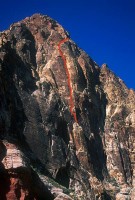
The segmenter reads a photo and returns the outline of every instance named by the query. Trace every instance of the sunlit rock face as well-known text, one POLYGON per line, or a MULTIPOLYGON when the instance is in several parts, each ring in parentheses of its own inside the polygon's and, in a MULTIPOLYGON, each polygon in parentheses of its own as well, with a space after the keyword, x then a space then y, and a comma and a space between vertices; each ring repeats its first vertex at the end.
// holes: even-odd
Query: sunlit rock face
POLYGON ((113 199, 120 200, 134 200, 135 196, 135 165, 135 93, 133 89, 129 90, 120 78, 118 78, 104 63, 101 68, 81 49, 72 41, 69 35, 62 26, 48 16, 44 16, 39 14, 36 14, 17 23, 12 24, 9 30, 0 33, 0 142, 0 196, 4 199, 16 200, 17 199, 51 199, 63 199, 67 200, 76 199, 93 200, 98 199, 109 200, 113 199), (71 96, 70 91, 72 91, 73 111, 78 119, 76 123, 70 109, 71 105, 71 96), (61 55, 58 47, 61 40, 70 38, 60 46, 65 59, 61 55), (70 78, 71 88, 69 88, 69 80, 65 69, 64 62, 65 62, 70 78))

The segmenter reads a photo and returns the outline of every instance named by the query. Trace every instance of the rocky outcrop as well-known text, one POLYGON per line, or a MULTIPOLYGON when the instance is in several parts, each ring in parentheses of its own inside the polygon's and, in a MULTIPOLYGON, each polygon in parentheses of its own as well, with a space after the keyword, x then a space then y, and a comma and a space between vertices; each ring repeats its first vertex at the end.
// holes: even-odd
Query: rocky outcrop
POLYGON ((135 167, 134 146, 134 140, 135 126, 134 122, 135 118, 135 94, 133 90, 129 90, 125 85, 122 80, 114 75, 104 63, 101 69, 100 77, 104 90, 107 95, 107 99, 108 103, 106 109, 106 120, 104 128, 104 139, 105 149, 107 157, 106 161, 109 174, 115 181, 119 187, 120 192, 116 195, 116 199, 135 199, 134 186, 134 171, 135 167))
POLYGON ((38 13, 17 23, 11 25, 9 30, 0 33, 0 136, 1 140, 0 145, 0 152, 1 165, 0 169, 1 183, 0 192, 2 199, 63 199, 82 199, 89 199, 93 200, 98 199, 114 199, 119 200, 134 199, 135 193, 134 186, 135 182, 134 178, 135 174, 134 168, 135 116, 135 94, 134 90, 129 90, 121 80, 104 64, 101 68, 82 50, 72 41, 68 33, 58 23, 47 16, 43 16, 38 13))
POLYGON ((33 170, 28 159, 25 156, 20 150, 15 143, 10 143, 4 140, 0 142, 0 150, 1 154, 0 161, 1 159, 0 172, 0 198, 1 200, 8 199, 18 200, 19 199, 44 199, 45 196, 48 199, 54 199, 54 197, 48 189, 42 182, 39 177, 33 170), (36 185, 35 183, 36 180, 36 185))

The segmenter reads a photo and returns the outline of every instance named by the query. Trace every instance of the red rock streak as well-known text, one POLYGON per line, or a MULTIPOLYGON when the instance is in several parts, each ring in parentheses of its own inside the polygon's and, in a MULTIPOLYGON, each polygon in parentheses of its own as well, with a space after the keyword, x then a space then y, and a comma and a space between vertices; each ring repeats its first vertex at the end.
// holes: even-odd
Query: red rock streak
POLYGON ((63 53, 61 49, 61 45, 70 39, 68 38, 64 38, 66 39, 61 40, 58 45, 58 49, 61 57, 62 57, 64 65, 65 70, 66 72, 68 84, 69 89, 69 93, 70 101, 69 99, 70 106, 70 110, 71 114, 74 118, 75 122, 79 123, 78 122, 77 117, 76 115, 76 112, 73 111, 73 109, 75 106, 74 107, 73 96, 73 92, 71 84, 71 80, 69 71, 67 66, 66 59, 66 58, 63 53))

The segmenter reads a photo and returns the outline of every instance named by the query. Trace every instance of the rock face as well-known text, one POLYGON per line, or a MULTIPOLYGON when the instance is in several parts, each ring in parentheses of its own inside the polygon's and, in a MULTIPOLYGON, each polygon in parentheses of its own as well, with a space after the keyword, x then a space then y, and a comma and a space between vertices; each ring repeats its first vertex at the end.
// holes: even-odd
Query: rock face
POLYGON ((11 25, 9 30, 0 33, 0 143, 0 196, 1 200, 35 199, 40 200, 58 199, 69 200, 74 199, 79 200, 93 200, 97 199, 108 200, 114 199, 119 200, 135 200, 135 92, 127 88, 121 79, 116 76, 105 64, 100 68, 92 59, 71 40, 69 34, 58 23, 47 16, 43 16, 38 13, 17 23, 11 25), (60 47, 60 41, 65 40, 60 47), (64 68, 66 63, 67 71, 64 68))

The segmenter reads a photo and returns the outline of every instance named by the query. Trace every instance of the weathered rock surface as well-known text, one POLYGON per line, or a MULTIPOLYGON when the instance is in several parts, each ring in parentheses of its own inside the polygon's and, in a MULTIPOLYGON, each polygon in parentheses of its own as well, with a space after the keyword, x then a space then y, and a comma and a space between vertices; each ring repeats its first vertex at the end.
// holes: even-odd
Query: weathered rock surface
POLYGON ((19 199, 42 199, 69 200, 74 199, 79 200, 91 200, 100 199, 107 200, 111 199, 122 200, 135 200, 135 94, 134 90, 128 89, 120 78, 119 78, 104 64, 101 68, 82 50, 71 40, 69 34, 58 23, 47 16, 43 16, 38 13, 17 23, 11 25, 9 30, 0 33, 0 140, 0 195, 1 199, 8 199, 12 200, 19 199), (70 38, 60 47, 65 57, 67 66, 71 81, 73 102, 75 106, 74 111, 76 114, 78 123, 76 123, 70 111, 70 93, 67 76, 64 66, 64 61, 60 54, 58 47, 59 42, 65 38, 70 38))

